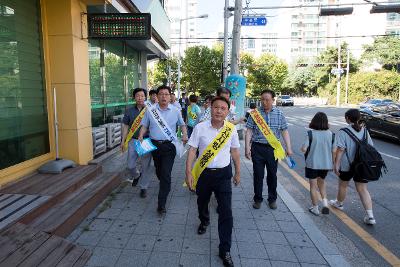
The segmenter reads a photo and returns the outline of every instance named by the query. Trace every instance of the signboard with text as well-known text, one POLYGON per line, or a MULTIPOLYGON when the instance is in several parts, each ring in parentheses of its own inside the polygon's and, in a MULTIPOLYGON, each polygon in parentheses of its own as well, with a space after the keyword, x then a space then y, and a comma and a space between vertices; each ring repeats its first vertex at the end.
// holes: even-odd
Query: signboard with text
POLYGON ((123 39, 130 40, 128 39, 139 40, 147 40, 151 39, 151 18, 150 13, 103 13, 99 14, 87 14, 88 26, 88 38, 97 39, 123 39))
POLYGON ((266 17, 258 16, 257 17, 253 16, 243 16, 242 18, 241 25, 244 26, 265 26, 267 23, 267 19, 266 17))

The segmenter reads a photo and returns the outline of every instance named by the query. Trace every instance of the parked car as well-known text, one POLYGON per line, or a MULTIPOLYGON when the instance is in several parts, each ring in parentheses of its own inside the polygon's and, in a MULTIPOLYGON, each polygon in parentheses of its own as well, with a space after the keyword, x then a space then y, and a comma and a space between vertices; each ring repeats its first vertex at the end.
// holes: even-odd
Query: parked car
POLYGON ((360 109, 361 119, 365 124, 371 135, 388 137, 389 138, 396 140, 400 142, 400 103, 396 103, 392 102, 394 103, 384 105, 380 105, 373 107, 370 109, 360 109))
POLYGON ((394 103, 394 101, 390 99, 370 99, 365 102, 360 104, 360 109, 371 108, 378 105, 386 105, 392 103, 394 103))
POLYGON ((276 101, 276 105, 279 106, 279 105, 282 106, 294 106, 294 101, 292 97, 288 95, 281 95, 277 97, 276 101))

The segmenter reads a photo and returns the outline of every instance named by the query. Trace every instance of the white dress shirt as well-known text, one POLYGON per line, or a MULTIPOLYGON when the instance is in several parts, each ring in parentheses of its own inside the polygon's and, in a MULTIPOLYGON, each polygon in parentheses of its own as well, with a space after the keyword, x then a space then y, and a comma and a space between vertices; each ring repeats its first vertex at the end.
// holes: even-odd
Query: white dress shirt
MULTIPOLYGON (((196 125, 190 138, 188 142, 190 146, 195 148, 199 148, 200 156, 206 148, 214 139, 223 128, 217 129, 213 128, 211 124, 211 120, 207 120, 196 125)), ((240 146, 238 134, 235 128, 229 139, 223 147, 206 168, 221 168, 225 167, 229 165, 231 160, 230 149, 233 148, 239 148, 240 146)))

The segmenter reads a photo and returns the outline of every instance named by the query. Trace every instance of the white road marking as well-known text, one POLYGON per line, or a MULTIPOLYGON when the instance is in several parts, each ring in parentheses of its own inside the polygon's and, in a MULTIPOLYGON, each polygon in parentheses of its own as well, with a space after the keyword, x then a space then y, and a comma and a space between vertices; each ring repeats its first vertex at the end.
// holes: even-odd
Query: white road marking
POLYGON ((382 152, 380 150, 379 153, 385 156, 395 159, 400 160, 400 157, 393 156, 382 152))

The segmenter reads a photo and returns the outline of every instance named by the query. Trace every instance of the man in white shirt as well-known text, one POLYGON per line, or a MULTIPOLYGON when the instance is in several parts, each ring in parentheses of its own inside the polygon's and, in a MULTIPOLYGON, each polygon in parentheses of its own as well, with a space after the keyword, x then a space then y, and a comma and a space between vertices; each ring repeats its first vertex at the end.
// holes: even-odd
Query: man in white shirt
MULTIPOLYGON (((209 212, 208 207, 212 191, 215 194, 218 205, 218 231, 220 240, 219 251, 219 255, 223 262, 224 266, 234 266, 230 255, 231 239, 233 224, 232 210, 231 207, 232 193, 231 180, 232 178, 231 155, 235 166, 235 174, 233 177, 233 183, 237 186, 240 182, 240 163, 239 140, 237 132, 233 125, 233 129, 229 137, 219 151, 215 151, 216 155, 208 164, 204 170, 200 174, 196 188, 199 217, 201 222, 198 228, 198 234, 204 234, 209 224, 209 212)), ((210 143, 214 143, 214 140, 224 127, 226 122, 225 119, 229 112, 230 102, 223 97, 215 97, 211 103, 211 119, 197 124, 188 143, 190 147, 186 164, 186 182, 190 189, 193 190, 193 177, 192 172, 193 164, 196 158, 196 152, 199 148, 201 159, 204 151, 210 143)))

